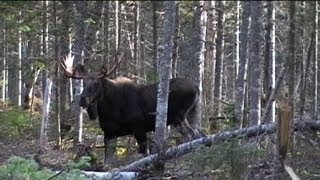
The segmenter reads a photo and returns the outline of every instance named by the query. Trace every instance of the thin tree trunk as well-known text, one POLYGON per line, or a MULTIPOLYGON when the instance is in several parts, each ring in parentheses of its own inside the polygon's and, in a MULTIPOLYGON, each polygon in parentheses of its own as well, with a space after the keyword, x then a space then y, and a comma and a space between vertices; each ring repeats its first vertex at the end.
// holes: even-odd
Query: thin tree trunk
POLYGON ((294 96, 295 82, 295 63, 296 65, 295 56, 295 12, 296 10, 295 1, 290 1, 289 4, 289 19, 290 21, 288 37, 288 52, 287 61, 291 63, 288 64, 288 78, 289 98, 293 106, 293 113, 295 108, 294 105, 294 99, 293 99, 295 95, 294 96))
POLYGON ((214 116, 220 116, 221 112, 221 103, 220 101, 222 97, 222 87, 223 59, 223 36, 224 10, 224 5, 223 1, 217 1, 216 7, 217 15, 217 27, 216 32, 217 30, 216 47, 216 56, 215 71, 214 88, 213 93, 214 99, 213 97, 215 110, 214 116))
POLYGON ((105 1, 104 8, 104 26, 104 32, 103 51, 103 63, 104 65, 109 64, 109 30, 108 32, 110 21, 110 1, 105 1))
MULTIPOLYGON (((276 21, 275 17, 275 13, 276 9, 275 8, 275 3, 277 2, 272 2, 271 4, 270 11, 268 11, 269 14, 271 10, 272 12, 272 18, 271 33, 272 31, 271 38, 271 55, 272 53, 271 61, 271 65, 269 71, 270 79, 271 77, 269 87, 274 90, 276 83, 276 44, 275 21, 276 21)), ((275 122, 276 109, 276 105, 274 100, 271 105, 270 114, 268 117, 269 120, 270 118, 270 122, 275 122)), ((271 93, 270 94, 271 96, 271 93)))
MULTIPOLYGON (((134 58, 133 58, 135 63, 136 69, 135 67, 136 71, 135 73, 138 77, 143 77, 141 75, 141 60, 139 56, 140 56, 141 48, 141 30, 140 28, 141 24, 140 9, 141 3, 138 1, 136 1, 135 7, 135 18, 134 22, 135 26, 134 33, 134 58)), ((140 78, 138 80, 138 82, 140 82, 140 78)))
POLYGON ((158 3, 160 3, 156 1, 152 1, 153 9, 153 26, 152 24, 153 30, 152 29, 153 33, 153 65, 152 72, 157 72, 158 68, 158 58, 157 60, 158 52, 158 33, 157 22, 158 16, 157 18, 158 3))
POLYGON ((261 66, 262 58, 260 52, 261 52, 262 38, 262 26, 261 22, 262 14, 262 1, 251 1, 251 15, 252 23, 250 29, 250 51, 251 49, 250 58, 249 83, 250 89, 249 87, 250 117, 250 125, 259 125, 261 122, 261 66))
MULTIPOLYGON (((61 21, 62 26, 60 37, 60 48, 59 57, 63 57, 67 55, 69 53, 70 49, 69 47, 70 41, 69 37, 70 19, 71 4, 71 2, 67 1, 61 1, 63 10, 64 13, 62 14, 61 21)), ((59 103, 60 109, 60 116, 62 124, 66 124, 67 121, 65 113, 66 113, 67 109, 68 92, 67 88, 68 84, 68 80, 66 76, 59 76, 59 89, 58 87, 59 92, 60 104, 59 103)))
MULTIPOLYGON (((266 43, 265 46, 265 62, 264 67, 265 65, 264 74, 264 84, 265 100, 264 98, 265 103, 263 104, 264 108, 265 108, 267 104, 266 103, 270 96, 275 84, 275 54, 274 55, 275 51, 274 47, 275 45, 274 39, 275 40, 274 34, 273 34, 275 30, 274 27, 274 8, 273 3, 275 2, 268 1, 267 4, 267 24, 265 38, 266 43)), ((268 121, 274 122, 275 120, 275 100, 274 102, 273 100, 271 109, 269 115, 270 116, 265 119, 268 121)))
POLYGON ((47 79, 47 83, 46 81, 47 87, 45 88, 44 99, 42 110, 41 130, 40 135, 40 150, 44 150, 46 146, 48 139, 47 133, 48 131, 48 125, 49 113, 50 107, 51 93, 52 81, 49 79, 47 79))
MULTIPOLYGON (((57 148, 60 149, 61 143, 61 118, 60 113, 61 115, 60 102, 60 92, 56 87, 55 90, 55 100, 56 98, 55 105, 55 112, 57 124, 57 148)), ((54 35, 54 56, 57 61, 59 59, 59 55, 58 40, 59 35, 57 33, 55 34, 54 35)), ((54 28, 57 28, 57 20, 58 16, 57 15, 57 5, 56 1, 53 1, 53 24, 54 28)), ((60 80, 60 70, 59 72, 60 67, 59 63, 56 63, 55 72, 56 79, 55 80, 55 84, 59 84, 60 80)))
MULTIPOLYGON (((76 19, 76 25, 77 29, 76 34, 76 38, 74 44, 75 59, 78 63, 82 63, 83 64, 84 53, 85 47, 85 25, 86 3, 88 2, 82 1, 77 1, 75 5, 78 15, 76 19)), ((81 108, 80 106, 76 106, 75 112, 76 116, 76 132, 75 130, 76 135, 75 137, 77 138, 75 142, 78 143, 82 143, 82 131, 83 117, 82 113, 81 108)), ((82 91, 83 84, 82 80, 75 80, 74 89, 75 87, 75 103, 79 105, 80 95, 82 91)))
POLYGON ((159 47, 160 56, 159 60, 160 60, 159 72, 160 74, 160 80, 158 88, 157 105, 157 111, 156 122, 155 129, 156 127, 155 134, 156 144, 159 156, 157 161, 155 165, 156 170, 162 174, 164 172, 165 158, 165 154, 167 146, 167 115, 168 104, 169 90, 169 81, 172 68, 172 53, 173 41, 175 25, 174 21, 176 8, 175 5, 175 1, 165 1, 164 4, 165 9, 164 28, 164 40, 162 46, 159 47))
POLYGON ((180 6, 180 2, 177 2, 176 4, 176 8, 175 23, 175 27, 174 36, 173 45, 172 62, 172 78, 175 78, 177 76, 177 72, 178 54, 178 47, 179 35, 180 23, 179 16, 180 6))
POLYGON ((116 45, 116 50, 119 50, 121 41, 121 15, 120 17, 121 13, 121 5, 122 5, 120 1, 116 1, 115 4, 116 2, 115 20, 116 28, 115 27, 116 35, 116 42, 115 47, 116 45))
MULTIPOLYGON (((41 33, 42 39, 42 45, 41 57, 47 56, 48 42, 48 30, 49 26, 48 19, 48 11, 47 13, 48 5, 49 1, 45 0, 42 1, 43 6, 42 23, 42 35, 41 33)), ((47 70, 45 67, 42 72, 42 83, 43 93, 44 95, 44 90, 46 86, 46 80, 48 75, 47 74, 47 70)))
POLYGON ((206 34, 207 13, 204 6, 204 1, 194 1, 195 11, 194 24, 193 28, 194 34, 192 42, 193 42, 194 55, 192 59, 195 61, 195 66, 193 70, 193 77, 196 85, 198 86, 199 90, 199 96, 197 99, 197 104, 196 115, 189 120, 191 126, 195 129, 197 129, 201 127, 202 116, 203 88, 203 80, 202 82, 204 71, 204 62, 206 34))
POLYGON ((3 82, 2 89, 2 100, 4 103, 6 99, 6 95, 7 83, 4 82, 7 82, 7 59, 8 55, 7 40, 7 27, 5 22, 3 19, 3 62, 2 60, 3 64, 3 68, 2 73, 3 79, 2 77, 3 82))
POLYGON ((315 38, 314 55, 313 53, 314 61, 314 96, 313 105, 314 107, 313 118, 317 119, 318 117, 318 67, 319 69, 318 64, 318 3, 317 1, 313 1, 312 3, 313 7, 313 11, 312 12, 314 21, 313 24, 313 28, 315 32, 315 38))
MULTIPOLYGON (((295 1, 290 1, 289 4, 289 22, 288 43, 288 52, 287 56, 288 68, 288 88, 289 94, 288 92, 289 98, 289 105, 291 106, 292 110, 292 117, 294 117, 295 105, 294 96, 295 98, 295 87, 296 81, 295 83, 295 78, 296 72, 295 74, 296 68, 295 50, 296 48, 295 43, 296 19, 296 6, 295 1)), ((291 143, 295 141, 295 137, 294 136, 293 131, 290 132, 291 136, 289 141, 291 142, 291 143)), ((293 155, 294 153, 294 144, 291 144, 290 150, 293 155)))
MULTIPOLYGON (((22 69, 21 71, 22 63, 22 56, 23 58, 22 54, 23 52, 22 47, 23 49, 22 44, 23 44, 22 33, 20 29, 18 33, 19 43, 19 52, 18 65, 17 69, 18 67, 18 106, 20 107, 22 104, 22 69)), ((20 24, 22 21, 22 11, 20 11, 19 14, 20 24)))
POLYGON ((236 80, 235 105, 235 116, 241 128, 243 125, 244 115, 244 111, 246 86, 248 59, 248 52, 248 38, 249 20, 251 8, 251 5, 249 1, 244 1, 243 4, 243 8, 242 23, 240 29, 239 40, 240 40, 239 61, 239 66, 238 75, 236 80))

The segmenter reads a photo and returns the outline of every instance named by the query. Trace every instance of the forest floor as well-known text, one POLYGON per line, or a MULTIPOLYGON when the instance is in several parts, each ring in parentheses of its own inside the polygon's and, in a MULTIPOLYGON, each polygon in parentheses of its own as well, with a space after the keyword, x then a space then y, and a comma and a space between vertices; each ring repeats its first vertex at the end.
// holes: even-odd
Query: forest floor
MULTIPOLYGON (((77 150, 73 148, 66 148, 62 150, 56 150, 53 146, 48 148, 39 155, 39 140, 20 140, 18 141, 0 142, 0 165, 5 164, 11 156, 17 156, 27 158, 32 158, 36 160, 40 165, 40 166, 48 168, 52 170, 61 170, 66 169, 66 165, 68 162, 75 161, 75 151, 78 151, 78 153, 84 153, 79 151, 79 146, 77 150)), ((183 158, 184 160, 178 159, 167 161, 165 173, 166 179, 194 179, 195 175, 199 179, 210 179, 210 173, 203 171, 195 172, 191 171, 186 168, 188 163, 191 165, 193 163, 187 158, 183 158)), ((129 149, 125 156, 120 157, 114 157, 107 159, 112 162, 112 166, 102 166, 103 148, 100 147, 94 150, 98 157, 102 157, 97 160, 100 163, 83 169, 85 170, 94 171, 106 171, 123 166, 127 165, 143 157, 136 153, 135 147, 129 149)), ((148 172, 144 171, 141 179, 148 179, 153 176, 152 172, 148 172)))
MULTIPOLYGON (((198 149, 197 152, 192 152, 186 155, 170 160, 166 163, 165 174, 161 179, 229 179, 232 171, 230 167, 234 166, 233 171, 238 171, 240 179, 260 179, 267 179, 272 177, 273 168, 272 157, 265 157, 265 155, 256 156, 257 152, 250 150, 252 144, 248 143, 246 149, 238 150, 232 156, 232 149, 228 148, 229 144, 224 144, 209 148, 198 149), (232 165, 234 162, 239 163, 232 165)), ((76 155, 86 155, 87 152, 81 152, 81 146, 75 146, 79 149, 74 149, 69 141, 68 148, 65 141, 65 147, 59 150, 55 149, 54 142, 49 143, 47 149, 39 155, 39 140, 30 140, 30 138, 25 140, 0 142, 0 165, 5 163, 12 155, 29 158, 34 158, 40 165, 53 170, 61 170, 66 168, 66 164, 75 160, 76 155)), ((299 142, 296 147, 299 152, 295 158, 289 158, 290 163, 297 173, 305 177, 318 177, 320 174, 320 150, 319 141, 313 141, 313 144, 298 139, 299 142), (310 173, 315 174, 310 176, 310 173)), ((121 139, 122 143, 127 145, 125 154, 108 159, 113 163, 108 167, 102 165, 103 151, 103 147, 91 149, 96 155, 97 159, 96 164, 83 170, 96 171, 106 171, 127 165, 142 157, 136 153, 137 147, 131 138, 121 139)), ((150 171, 144 171, 140 179, 156 179, 150 171)), ((305 178, 308 179, 318 179, 316 178, 305 178)), ((82 150, 86 150, 82 146, 82 150)))

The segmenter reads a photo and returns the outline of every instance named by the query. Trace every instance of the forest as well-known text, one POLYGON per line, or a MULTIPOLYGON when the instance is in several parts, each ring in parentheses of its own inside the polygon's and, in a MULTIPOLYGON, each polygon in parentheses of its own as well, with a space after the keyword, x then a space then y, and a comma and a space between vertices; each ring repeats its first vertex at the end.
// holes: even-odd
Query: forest
POLYGON ((0 1, 0 179, 235 179, 320 179, 320 153, 319 86, 319 3, 314 1, 47 1, 0 1))

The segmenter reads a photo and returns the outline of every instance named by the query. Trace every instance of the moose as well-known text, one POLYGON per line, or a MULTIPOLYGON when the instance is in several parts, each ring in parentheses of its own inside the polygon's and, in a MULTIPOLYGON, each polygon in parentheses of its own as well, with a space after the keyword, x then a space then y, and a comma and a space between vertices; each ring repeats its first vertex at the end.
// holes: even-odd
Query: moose
MULTIPOLYGON (((115 68, 117 64, 109 71, 106 71, 104 67, 99 75, 84 73, 84 66, 79 64, 73 69, 73 56, 70 55, 59 61, 67 77, 75 79, 85 79, 85 86, 80 96, 79 105, 87 110, 90 119, 93 120, 99 117, 99 124, 104 133, 104 142, 105 146, 104 159, 105 164, 107 161, 107 145, 112 140, 118 137, 129 135, 133 135, 138 143, 139 149, 139 153, 146 155, 148 151, 147 146, 147 132, 155 131, 156 111, 157 101, 158 83, 150 84, 139 84, 126 77, 118 77, 114 79, 108 78, 115 68)), ((170 79, 167 120, 167 126, 172 125, 178 128, 179 132, 190 140, 196 138, 203 136, 200 130, 192 128, 189 124, 187 118, 195 113, 196 105, 196 101, 199 95, 198 87, 190 80, 181 78, 170 79)), ((118 65, 123 57, 123 53, 119 55, 118 65)))

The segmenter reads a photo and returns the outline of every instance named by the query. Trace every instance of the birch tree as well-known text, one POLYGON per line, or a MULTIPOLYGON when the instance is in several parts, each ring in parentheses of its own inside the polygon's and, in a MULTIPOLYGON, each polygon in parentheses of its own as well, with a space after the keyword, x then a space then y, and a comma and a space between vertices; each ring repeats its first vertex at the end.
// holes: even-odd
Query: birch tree
POLYGON ((318 14, 318 2, 316 1, 311 1, 313 9, 312 10, 312 19, 314 19, 313 24, 313 28, 312 28, 315 33, 315 42, 313 54, 314 60, 314 70, 313 68, 314 76, 314 90, 313 107, 314 111, 313 114, 313 118, 317 119, 318 117, 318 27, 319 29, 318 22, 319 19, 318 14))
MULTIPOLYGON (((274 23, 275 13, 274 4, 275 2, 268 1, 267 4, 267 13, 266 18, 267 16, 267 22, 265 38, 265 63, 265 67, 264 71, 265 75, 264 74, 265 81, 264 88, 266 96, 265 100, 267 101, 270 97, 271 93, 275 86, 275 28, 274 23)), ((268 112, 268 117, 265 118, 269 122, 275 122, 275 101, 273 101, 271 107, 269 114, 268 112)))
POLYGON ((157 150, 159 155, 158 160, 155 164, 156 169, 163 173, 164 170, 165 160, 167 133, 166 127, 167 121, 168 98, 169 96, 169 85, 172 67, 172 63, 171 61, 172 55, 173 41, 175 25, 174 20, 176 11, 175 5, 175 1, 167 1, 163 2, 165 9, 164 28, 163 32, 164 38, 160 47, 159 48, 159 67, 160 81, 158 87, 157 105, 156 112, 157 110, 155 130, 155 135, 157 150))
POLYGON ((262 122, 260 120, 261 118, 261 61, 262 63, 261 57, 262 33, 262 25, 261 21, 262 15, 262 1, 251 1, 251 16, 250 37, 250 57, 249 80, 249 93, 250 115, 250 125, 258 125, 262 122))
POLYGON ((195 82, 199 89, 199 96, 197 100, 197 106, 196 115, 190 119, 190 124, 193 128, 197 129, 201 127, 202 113, 203 91, 203 83, 205 52, 206 30, 207 17, 207 13, 204 5, 205 5, 204 1, 194 1, 195 12, 194 19, 194 30, 192 42, 192 46, 194 50, 193 55, 193 59, 195 65, 193 71, 193 78, 195 82))
POLYGON ((221 112, 221 101, 220 103, 222 96, 222 82, 223 62, 223 36, 224 10, 224 2, 222 1, 218 1, 217 3, 216 1, 217 21, 217 26, 216 51, 216 57, 214 81, 213 99, 215 103, 214 102, 214 107, 216 108, 214 116, 220 116, 221 112))
POLYGON ((49 79, 48 78, 46 83, 47 85, 45 89, 44 100, 42 110, 41 126, 40 137, 40 150, 42 150, 44 149, 46 144, 47 144, 48 138, 47 134, 48 132, 48 127, 49 113, 50 107, 51 95, 52 81, 49 79))
MULTIPOLYGON (((76 38, 74 44, 75 60, 81 63, 83 62, 83 58, 85 45, 85 23, 84 23, 86 11, 86 3, 88 2, 82 1, 76 1, 75 6, 77 11, 76 26, 77 27, 76 38)), ((76 111, 75 113, 77 117, 76 118, 76 135, 77 139, 76 142, 81 143, 82 141, 82 124, 83 118, 81 108, 80 106, 76 106, 76 111)), ((82 93, 82 80, 75 80, 75 100, 76 104, 79 104, 80 96, 81 91, 82 93)))

